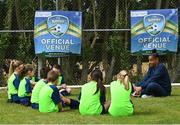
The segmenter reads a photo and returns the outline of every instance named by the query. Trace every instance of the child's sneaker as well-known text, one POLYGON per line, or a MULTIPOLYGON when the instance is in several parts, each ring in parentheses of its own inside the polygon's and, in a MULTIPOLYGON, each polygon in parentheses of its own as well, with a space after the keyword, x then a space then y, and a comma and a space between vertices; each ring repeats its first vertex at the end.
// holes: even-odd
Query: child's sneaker
POLYGON ((145 94, 140 97, 142 98, 150 98, 154 96, 150 95, 147 95, 145 94))

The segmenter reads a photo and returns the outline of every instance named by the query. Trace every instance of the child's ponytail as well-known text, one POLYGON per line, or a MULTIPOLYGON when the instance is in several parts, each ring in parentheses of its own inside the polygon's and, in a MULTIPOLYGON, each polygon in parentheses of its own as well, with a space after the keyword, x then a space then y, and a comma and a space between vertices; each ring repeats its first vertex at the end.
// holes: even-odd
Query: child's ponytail
POLYGON ((105 92, 105 88, 102 81, 103 81, 103 79, 102 72, 99 70, 98 69, 94 70, 91 74, 91 79, 97 82, 97 88, 94 94, 96 94, 100 89, 100 92, 101 94, 105 92))

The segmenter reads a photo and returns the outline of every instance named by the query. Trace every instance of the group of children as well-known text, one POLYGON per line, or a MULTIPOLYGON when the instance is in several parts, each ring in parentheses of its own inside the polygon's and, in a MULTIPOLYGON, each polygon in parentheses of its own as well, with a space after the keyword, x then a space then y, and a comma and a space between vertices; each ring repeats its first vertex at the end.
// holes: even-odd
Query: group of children
POLYGON ((81 91, 79 96, 79 100, 73 100, 64 96, 69 94, 71 90, 66 87, 60 66, 55 64, 52 69, 45 67, 40 70, 40 78, 37 82, 33 81, 34 71, 32 64, 24 64, 20 61, 16 60, 11 62, 11 67, 13 72, 10 75, 8 81, 8 98, 9 102, 23 104, 21 105, 30 106, 34 109, 38 109, 41 112, 59 112, 64 110, 64 107, 68 106, 72 109, 79 109, 80 114, 85 115, 98 115, 108 113, 113 116, 123 116, 132 115, 134 111, 133 105, 131 101, 131 90, 132 90, 128 75, 126 71, 121 71, 117 76, 117 80, 112 82, 110 85, 111 101, 106 101, 106 93, 105 88, 103 84, 103 77, 102 73, 99 69, 95 69, 95 70, 91 72, 91 80, 87 83, 82 86, 81 91))

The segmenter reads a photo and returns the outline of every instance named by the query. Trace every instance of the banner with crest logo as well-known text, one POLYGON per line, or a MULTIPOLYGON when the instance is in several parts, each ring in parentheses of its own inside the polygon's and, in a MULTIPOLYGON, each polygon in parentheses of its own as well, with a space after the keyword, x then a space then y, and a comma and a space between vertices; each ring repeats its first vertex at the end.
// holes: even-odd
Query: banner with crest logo
POLYGON ((68 54, 79 54, 81 53, 82 27, 82 13, 78 11, 36 11, 35 15, 34 30, 34 35, 35 53, 38 54, 44 54, 47 56, 59 56, 63 53, 68 54))
POLYGON ((177 52, 178 42, 178 9, 160 9, 158 10, 135 10, 131 11, 131 52, 134 54, 139 53, 146 54, 150 54, 152 50, 155 50, 160 53, 173 53, 177 52))

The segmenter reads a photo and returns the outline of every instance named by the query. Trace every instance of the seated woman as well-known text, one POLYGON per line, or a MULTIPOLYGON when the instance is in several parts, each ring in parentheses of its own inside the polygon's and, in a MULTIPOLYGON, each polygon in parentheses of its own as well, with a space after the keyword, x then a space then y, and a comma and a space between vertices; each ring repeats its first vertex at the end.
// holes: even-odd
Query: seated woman
POLYGON ((171 94, 171 81, 167 70, 164 64, 160 63, 159 61, 159 57, 158 53, 152 53, 149 57, 149 68, 147 73, 144 78, 139 84, 140 85, 136 87, 136 86, 134 87, 135 91, 135 94, 133 95, 137 95, 140 94, 142 98, 148 98, 153 96, 156 97, 161 97, 170 96, 171 94))
POLYGON ((108 111, 109 105, 108 103, 105 103, 106 99, 105 92, 105 88, 102 82, 103 80, 102 72, 101 71, 96 69, 91 74, 91 81, 83 85, 81 91, 80 99, 80 103, 79 110, 80 114, 85 115, 98 115, 106 113, 108 111))
POLYGON ((115 116, 125 116, 132 115, 134 111, 133 105, 131 99, 131 91, 132 89, 130 81, 129 83, 129 78, 127 72, 124 70, 120 72, 117 76, 117 81, 115 81, 111 82, 110 86, 111 98, 111 102, 109 110, 110 115, 115 116))

